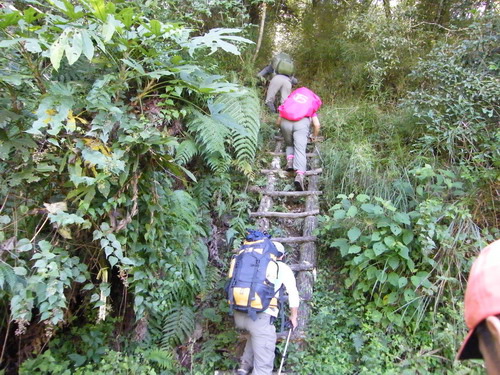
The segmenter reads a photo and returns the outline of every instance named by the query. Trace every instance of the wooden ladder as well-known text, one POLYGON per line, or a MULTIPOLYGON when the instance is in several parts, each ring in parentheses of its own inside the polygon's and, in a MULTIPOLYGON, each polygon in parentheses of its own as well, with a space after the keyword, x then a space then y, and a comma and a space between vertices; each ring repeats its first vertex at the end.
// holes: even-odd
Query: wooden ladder
POLYGON ((303 219, 301 236, 274 237, 271 239, 287 244, 298 246, 298 254, 297 261, 289 266, 296 272, 297 285, 301 301, 298 316, 299 327, 294 334, 296 340, 303 336, 309 319, 311 309, 311 303, 316 270, 316 238, 313 234, 318 224, 317 216, 320 212, 318 196, 322 194, 318 189, 319 174, 323 171, 319 167, 320 161, 316 146, 314 152, 307 153, 309 170, 305 173, 308 182, 306 191, 276 191, 277 178, 281 177, 293 179, 292 174, 281 169, 281 164, 286 162, 286 154, 280 151, 283 147, 283 138, 276 137, 275 151, 268 153, 273 156, 270 169, 261 170, 267 177, 267 183, 265 188, 252 187, 251 189, 262 194, 258 212, 252 212, 250 216, 256 218, 256 226, 261 230, 269 231, 271 227, 271 219, 303 219), (297 212, 281 212, 273 211, 273 199, 277 197, 291 198, 306 197, 305 201, 297 212))

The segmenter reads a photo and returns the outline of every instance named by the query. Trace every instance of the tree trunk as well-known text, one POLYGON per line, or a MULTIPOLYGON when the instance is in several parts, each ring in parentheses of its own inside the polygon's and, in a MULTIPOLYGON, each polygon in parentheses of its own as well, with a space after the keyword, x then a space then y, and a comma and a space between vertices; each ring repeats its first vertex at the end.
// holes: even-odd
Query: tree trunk
POLYGON ((391 18, 391 11, 390 0, 383 0, 383 4, 385 13, 387 20, 390 20, 391 18))
POLYGON ((255 52, 253 57, 252 62, 255 62, 261 46, 263 37, 265 22, 267 10, 267 3, 263 1, 262 5, 261 20, 259 30, 259 34, 255 52))

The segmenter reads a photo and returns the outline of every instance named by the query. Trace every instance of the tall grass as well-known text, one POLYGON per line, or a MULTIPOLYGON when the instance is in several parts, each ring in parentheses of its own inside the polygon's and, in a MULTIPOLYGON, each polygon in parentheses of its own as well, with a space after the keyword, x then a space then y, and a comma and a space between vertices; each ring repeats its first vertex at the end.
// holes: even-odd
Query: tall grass
POLYGON ((369 102, 358 102, 354 104, 333 105, 327 106, 321 111, 322 134, 326 140, 319 146, 323 168, 322 180, 326 205, 333 202, 338 194, 362 193, 381 197, 391 201, 402 210, 408 207, 407 197, 411 186, 409 182, 408 171, 414 167, 418 158, 411 158, 411 145, 413 136, 411 126, 407 123, 401 124, 401 118, 408 116, 397 109, 386 112, 376 104, 369 102))

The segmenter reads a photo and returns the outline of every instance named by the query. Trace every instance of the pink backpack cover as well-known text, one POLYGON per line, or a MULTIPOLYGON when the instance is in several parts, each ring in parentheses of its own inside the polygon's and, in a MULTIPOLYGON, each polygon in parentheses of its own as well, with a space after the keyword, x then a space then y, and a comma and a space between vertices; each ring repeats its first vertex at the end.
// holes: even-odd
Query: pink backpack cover
POLYGON ((281 117, 293 121, 297 121, 305 117, 312 117, 323 103, 317 94, 305 87, 301 87, 293 91, 278 109, 281 117))

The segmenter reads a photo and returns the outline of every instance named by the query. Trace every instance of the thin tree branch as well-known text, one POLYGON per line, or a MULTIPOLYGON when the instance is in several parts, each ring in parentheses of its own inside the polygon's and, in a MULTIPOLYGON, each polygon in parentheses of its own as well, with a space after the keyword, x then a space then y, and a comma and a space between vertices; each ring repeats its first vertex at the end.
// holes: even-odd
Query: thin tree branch
POLYGON ((255 52, 253 57, 252 60, 253 64, 255 62, 258 54, 259 53, 262 42, 264 29, 266 16, 267 7, 267 3, 263 1, 262 5, 262 9, 261 20, 259 30, 259 35, 255 52))

